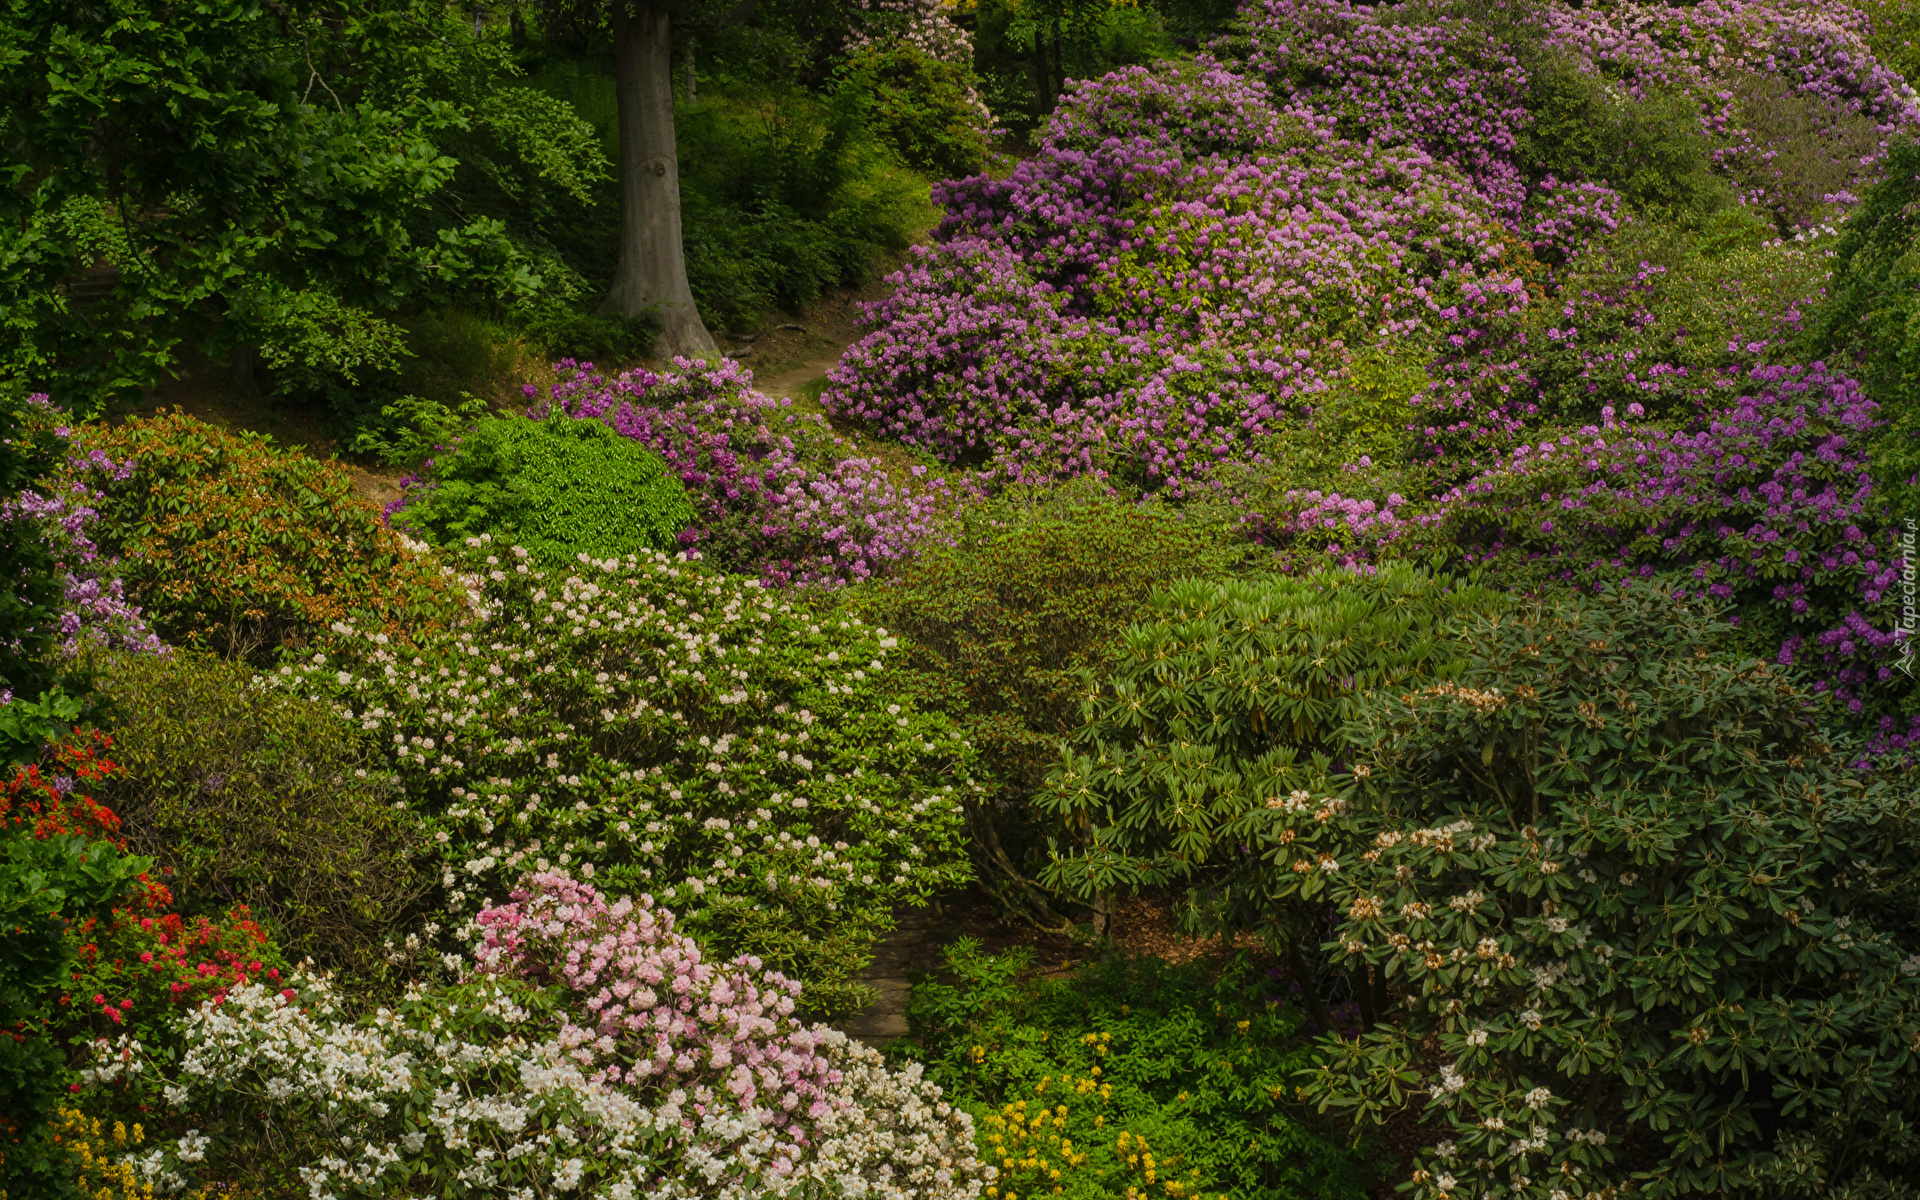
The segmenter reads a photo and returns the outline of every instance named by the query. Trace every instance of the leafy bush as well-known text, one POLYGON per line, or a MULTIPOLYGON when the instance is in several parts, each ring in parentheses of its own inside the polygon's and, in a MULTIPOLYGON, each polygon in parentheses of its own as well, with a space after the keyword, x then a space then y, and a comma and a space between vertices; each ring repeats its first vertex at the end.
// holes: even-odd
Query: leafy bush
POLYGON ((996 1184, 1004 1197, 1060 1195, 1075 1200, 1128 1196, 1172 1200, 1253 1200, 1257 1197, 1361 1197, 1366 1170, 1292 1098, 1294 1079, 1311 1061, 1298 1012, 1275 1002, 1266 979, 1243 958, 1223 966, 1205 961, 1175 968, 1150 958, 1107 957, 1055 979, 1031 976, 1032 951, 1023 947, 995 956, 965 938, 945 950, 946 978, 918 982, 908 1011, 929 1065, 929 1076, 973 1116, 980 1153, 1000 1171, 996 1184))
POLYGON ((396 516, 399 524, 429 541, 446 546, 486 532, 525 546, 546 560, 569 560, 583 552, 599 558, 675 548, 677 535, 693 521, 694 511, 678 481, 668 474, 660 457, 638 442, 620 436, 604 423, 556 414, 540 420, 518 416, 482 418, 424 468, 420 487, 396 516))
POLYGON ((1085 898, 1118 888, 1187 888, 1181 920, 1201 932, 1256 929, 1288 957, 1320 1028, 1330 1027, 1323 997, 1307 973, 1304 947, 1315 945, 1321 918, 1242 849, 1275 804, 1295 804, 1342 753, 1340 731, 1371 691, 1448 677, 1459 669, 1449 631, 1464 614, 1501 604, 1497 593, 1396 563, 1367 574, 1335 569, 1300 577, 1182 582, 1157 593, 1140 621, 1124 631, 1110 675, 1086 680, 1082 728, 1063 755, 1037 804, 1077 832, 1071 854, 1057 855, 1044 880, 1085 898))
POLYGON ((987 118, 975 96, 972 69, 967 65, 943 61, 910 46, 899 45, 884 49, 875 48, 853 58, 847 67, 852 78, 872 94, 867 126, 909 166, 946 178, 969 176, 984 169, 988 160, 987 118))
POLYGON ((1079 728, 1084 670, 1102 670, 1126 627, 1148 604, 1153 590, 1185 577, 1218 574, 1233 566, 1239 553, 1220 534, 1165 508, 1130 503, 1086 481, 1056 490, 1014 489, 991 501, 962 506, 944 535, 922 543, 916 558, 879 585, 849 593, 851 606, 906 638, 909 680, 926 706, 961 715, 962 726, 996 776, 997 793, 966 802, 977 878, 1007 909, 1061 923, 1044 892, 1029 881, 1042 861, 1043 842, 1028 804, 1058 756, 1058 742, 1079 728))
POLYGON ((412 991, 398 1006, 356 1024, 342 1014, 326 981, 301 978, 279 992, 251 984, 194 1013, 168 1106, 205 1124, 152 1150, 148 1176, 167 1183, 259 1181, 300 1172, 310 1187, 345 1186, 382 1193, 496 1194, 548 1187, 611 1200, 645 1196, 734 1200, 843 1193, 887 1200, 977 1200, 985 1172, 972 1154, 970 1122, 921 1081, 918 1070, 888 1072, 875 1054, 826 1029, 805 1029, 793 1015, 799 986, 749 959, 716 964, 674 927, 674 915, 646 898, 609 903, 597 890, 560 872, 528 876, 510 902, 478 914, 484 938, 472 948, 478 967, 454 985, 412 991), (341 1157, 342 1136, 364 1153, 341 1157))
POLYGON ((462 610, 454 586, 433 567, 408 555, 371 504, 352 495, 346 470, 276 446, 257 434, 223 432, 176 411, 115 425, 91 424, 77 429, 69 476, 99 493, 92 533, 102 552, 119 558, 127 591, 157 633, 170 644, 211 649, 232 656, 270 657, 279 646, 300 644, 352 613, 395 633, 449 619, 462 610))
POLYGON ((265 16, 248 0, 216 0, 166 23, 129 19, 121 8, 15 9, 3 30, 7 161, 43 164, 43 186, 6 195, 4 301, 10 333, 0 357, 0 373, 89 406, 154 385, 177 361, 182 344, 257 357, 279 374, 325 387, 395 366, 403 351, 399 329, 386 314, 461 300, 491 304, 565 295, 570 287, 545 244, 609 172, 588 127, 561 102, 511 82, 518 71, 501 22, 475 27, 468 13, 416 2, 325 10, 304 6, 265 16), (114 268, 106 296, 82 304, 67 286, 98 265, 114 268))
POLYGON ((397 791, 382 775, 383 760, 366 746, 364 734, 324 706, 279 692, 260 690, 248 668, 199 653, 178 650, 166 657, 122 656, 103 663, 96 684, 110 706, 119 770, 101 781, 97 793, 124 821, 130 846, 164 866, 181 912, 192 917, 246 905, 272 928, 287 953, 350 972, 356 986, 375 982, 382 938, 404 923, 426 884, 411 860, 413 837, 406 818, 392 809, 397 791))
POLYGON ((1335 961, 1364 964, 1395 1013, 1355 1039, 1325 1041, 1326 1064, 1306 1088, 1313 1099, 1366 1121, 1416 1105, 1443 1140, 1422 1150, 1408 1193, 1420 1200, 1487 1190, 1543 1200, 1574 1185, 1593 1193, 1632 1186, 1642 1195, 1793 1196, 1867 1190, 1902 1196, 1920 1160, 1911 1034, 1920 1018, 1920 955, 1912 938, 1919 847, 1913 779, 1859 777, 1818 725, 1819 708, 1776 667, 1726 652, 1732 630, 1703 611, 1640 586, 1471 622, 1461 637, 1467 668, 1450 681, 1374 691, 1346 727, 1351 770, 1303 805, 1259 805, 1243 825, 1276 890, 1319 898, 1341 914, 1327 950, 1335 961))
POLYGON ((645 891, 680 909, 687 930, 723 954, 750 953, 805 981, 822 1007, 850 1004, 859 994, 848 981, 897 907, 965 878, 959 799, 973 793, 973 751, 946 717, 916 710, 903 682, 893 635, 848 617, 832 618, 753 583, 660 555, 574 564, 566 574, 536 566, 529 552, 481 539, 459 560, 478 590, 476 622, 398 647, 377 631, 350 628, 300 670, 285 669, 283 685, 331 701, 390 751, 393 768, 438 857, 444 910, 456 917, 473 911, 529 867, 593 862, 607 886, 645 891))
POLYGON ((1814 336, 1825 352, 1852 356, 1869 394, 1890 418, 1873 446, 1874 474, 1896 516, 1920 520, 1920 416, 1909 402, 1920 388, 1920 205, 1920 143, 1897 147, 1889 160, 1887 178, 1868 192, 1863 205, 1846 224, 1833 261, 1832 302, 1822 310, 1814 336))

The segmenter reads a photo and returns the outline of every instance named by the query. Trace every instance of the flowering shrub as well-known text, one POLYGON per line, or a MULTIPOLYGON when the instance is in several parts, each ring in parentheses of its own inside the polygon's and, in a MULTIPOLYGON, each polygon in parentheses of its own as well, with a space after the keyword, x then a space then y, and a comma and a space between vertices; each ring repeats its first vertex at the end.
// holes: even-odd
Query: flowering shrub
POLYGON ((1503 237, 1486 203, 1462 176, 1415 149, 1385 150, 1340 139, 1330 118, 1305 110, 1279 111, 1257 83, 1212 64, 1185 77, 1136 67, 1075 87, 1047 127, 1039 153, 1003 181, 980 177, 944 186, 945 217, 933 242, 893 278, 895 293, 868 312, 874 329, 844 356, 821 403, 956 463, 987 463, 1012 481, 1107 471, 1147 489, 1186 495, 1210 486, 1221 462, 1256 460, 1260 439, 1299 415, 1344 367, 1346 345, 1429 337, 1448 326, 1442 311, 1464 293, 1519 286, 1502 273, 1503 237))
POLYGON ((684 486, 694 506, 693 523, 678 540, 735 570, 757 574, 770 583, 839 583, 867 578, 910 553, 914 544, 932 532, 936 518, 951 499, 946 483, 916 464, 900 479, 879 459, 850 455, 822 417, 792 413, 792 401, 752 391, 750 373, 729 359, 716 366, 677 361, 676 373, 628 372, 610 380, 570 361, 559 364, 561 378, 532 411, 535 416, 594 418, 659 454, 684 486))
POLYGON ((76 428, 66 468, 47 482, 55 495, 84 485, 96 515, 87 531, 102 553, 120 558, 120 575, 139 613, 168 644, 209 648, 228 654, 270 656, 282 644, 296 645, 350 613, 365 614, 391 633, 454 618, 460 609, 453 587, 436 569, 409 556, 367 503, 351 494, 345 468, 272 446, 263 436, 225 433, 174 411, 117 425, 90 424, 76 428))
POLYGON ((1264 977, 1244 960, 1171 967, 1151 959, 1105 958, 1061 978, 1032 978, 1032 952, 1024 946, 996 957, 965 938, 946 949, 946 977, 918 984, 909 1013, 924 1045, 931 1077, 973 1115, 980 1151, 1000 1172, 989 1195, 1004 1200, 1056 1195, 1091 1200, 1127 1195, 1141 1200, 1209 1200, 1266 1197, 1358 1197, 1364 1194, 1364 1169, 1293 1097, 1295 1076, 1310 1060, 1299 1012, 1275 1003, 1264 977))
POLYGON ((118 559, 103 555, 88 533, 100 514, 94 506, 107 498, 105 493, 82 476, 96 473, 107 481, 124 481, 132 468, 96 450, 84 455, 73 448, 73 430, 63 422, 66 414, 52 406, 45 395, 29 396, 30 427, 47 430, 68 451, 59 483, 42 480, 36 487, 0 503, 0 520, 24 530, 37 530, 58 567, 62 585, 56 643, 61 652, 71 657, 86 648, 159 652, 165 648, 142 619, 142 610, 127 600, 118 559))
POLYGON ((527 877, 508 904, 480 913, 479 974, 452 987, 411 991, 400 1005, 356 1024, 341 1015, 326 981, 301 978, 276 991, 253 983, 191 1014, 179 1078, 166 1092, 176 1112, 203 1114, 208 1123, 132 1161, 146 1179, 166 1185, 254 1169, 263 1150, 318 1193, 340 1189, 512 1196, 537 1187, 626 1200, 642 1196, 736 1198, 817 1194, 823 1188, 886 1200, 972 1200, 988 1173, 971 1155, 969 1122, 913 1071, 889 1073, 873 1053, 828 1030, 806 1030, 791 1016, 799 986, 746 959, 712 965, 649 898, 608 903, 598 891, 560 872, 527 877))
POLYGON ((154 1192, 151 1184, 144 1183, 135 1169, 126 1162, 126 1156, 145 1143, 145 1131, 143 1125, 117 1121, 108 1126, 78 1109, 62 1108, 51 1128, 67 1160, 73 1177, 71 1183, 87 1200, 153 1200, 154 1192))
POLYGON ((1320 896, 1340 914, 1327 953, 1372 977, 1385 1003, 1361 1037, 1323 1041, 1326 1061, 1305 1089, 1313 1100, 1366 1122, 1417 1104, 1439 1139, 1421 1151, 1408 1185, 1415 1200, 1486 1193, 1551 1200, 1632 1186, 1643 1195, 1782 1196, 1910 1180, 1920 1149, 1911 1129, 1920 1103, 1910 1042, 1920 1014, 1920 963, 1908 924, 1920 847, 1912 778, 1859 778, 1815 724, 1809 696, 1775 666, 1723 652, 1732 631, 1688 605, 1637 589, 1476 620, 1461 636, 1467 668, 1451 681, 1386 688, 1369 695, 1346 729, 1351 765, 1332 796, 1251 808, 1239 825, 1279 889, 1320 896))
POLYGON ((1662 590, 1732 605, 1744 645, 1804 674, 1817 691, 1831 691, 1861 720, 1879 723, 1887 751, 1907 745, 1916 696, 1894 665, 1902 654, 1899 532, 1888 524, 1865 452, 1880 418, 1856 381, 1815 364, 1811 367, 1755 367, 1743 384, 1749 390, 1704 424, 1673 427, 1605 409, 1604 424, 1539 439, 1440 499, 1439 532, 1473 562, 1512 582, 1559 583, 1592 590, 1630 579, 1656 577, 1662 590))
POLYGON ((63 1081, 61 1056, 51 1040, 41 1035, 37 1005, 60 981, 76 949, 73 926, 104 913, 126 895, 146 893, 148 861, 125 855, 117 839, 118 819, 74 787, 111 769, 104 740, 77 739, 54 747, 45 772, 35 763, 17 769, 0 790, 0 1185, 11 1195, 72 1195, 73 1174, 48 1125, 63 1081))
POLYGON ((965 877, 958 841, 961 797, 971 793, 973 751, 944 716, 916 710, 898 674, 896 638, 848 616, 828 616, 748 581, 663 556, 578 563, 567 573, 535 567, 526 552, 477 538, 463 561, 477 591, 475 623, 398 648, 383 634, 343 624, 327 650, 279 676, 281 685, 329 700, 389 750, 392 767, 438 858, 444 902, 453 913, 470 913, 528 868, 593 861, 608 885, 651 893, 680 910, 687 930, 730 953, 749 951, 808 983, 821 1004, 846 1003, 853 995, 841 987, 895 908, 965 877))

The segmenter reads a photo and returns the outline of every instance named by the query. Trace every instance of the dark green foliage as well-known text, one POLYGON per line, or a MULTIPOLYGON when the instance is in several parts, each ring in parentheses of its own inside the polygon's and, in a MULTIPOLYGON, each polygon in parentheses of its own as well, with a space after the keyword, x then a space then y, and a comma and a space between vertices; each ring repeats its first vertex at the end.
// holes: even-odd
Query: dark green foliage
POLYGON ((1920 407, 1913 402, 1920 393, 1920 144, 1897 145, 1887 161, 1884 181, 1874 186, 1846 225, 1834 259, 1831 299, 1822 312, 1814 335, 1819 348, 1860 375, 1870 398, 1880 405, 1889 423, 1879 434, 1873 450, 1876 484, 1885 490, 1896 516, 1920 520, 1920 407))
POLYGON ((1694 224, 1736 201, 1727 184, 1712 172, 1708 142, 1697 133, 1697 107, 1683 95, 1651 90, 1642 101, 1612 95, 1605 80, 1584 73, 1562 58, 1546 57, 1533 68, 1528 108, 1533 120, 1519 136, 1518 160, 1536 175, 1554 175, 1563 180, 1602 179, 1618 190, 1639 213, 1694 224))
MULTIPOLYGON (((902 249, 934 219, 924 180, 894 163, 894 156, 867 128, 869 95, 844 79, 821 95, 782 82, 779 74, 752 73, 733 77, 702 77, 696 104, 678 103, 675 118, 689 281, 704 317, 714 328, 751 329, 772 308, 796 309, 832 287, 865 283, 883 254, 902 249)), ((617 120, 610 58, 550 61, 531 77, 543 91, 567 101, 596 131, 607 155, 617 150, 617 120)), ((618 200, 611 181, 601 183, 594 208, 575 226, 554 233, 554 243, 571 268, 587 281, 590 297, 607 286, 614 265, 605 249, 618 239, 618 200)), ((623 332, 599 322, 554 315, 535 317, 529 332, 558 355, 599 359, 602 365, 628 357, 623 332)))
POLYGON ((557 415, 548 418, 484 417, 452 449, 436 458, 426 472, 431 484, 397 518, 407 528, 443 546, 487 532, 516 543, 552 562, 568 562, 583 552, 601 559, 675 547, 675 535, 692 523, 694 512, 678 480, 670 475, 658 455, 598 422, 557 415))
POLYGON ((1057 757, 1059 741, 1079 728, 1084 671, 1103 672, 1127 624, 1146 608, 1154 591, 1182 578, 1220 574, 1234 568, 1245 554, 1217 532, 1166 508, 1136 504, 1106 492, 1091 479, 1055 490, 1013 489, 993 501, 964 509, 951 543, 931 539, 895 578, 852 600, 875 620, 908 639, 913 682, 928 704, 965 715, 967 735, 994 768, 1000 788, 997 802, 968 804, 981 880, 1010 908, 1051 916, 1047 901, 1024 877, 1037 868, 1041 833, 1027 807, 1057 757))
POLYGON ((382 974, 381 940, 405 924, 428 882, 412 864, 409 819, 392 808, 397 793, 359 731, 328 706, 256 686, 251 669, 207 655, 177 650, 169 656, 126 655, 104 665, 97 687, 111 701, 115 759, 122 769, 97 783, 95 796, 121 817, 130 846, 166 867, 178 910, 188 916, 219 915, 245 903, 291 955, 346 971, 353 987, 368 985, 382 974))
POLYGON ((938 60, 905 45, 869 52, 853 60, 849 68, 853 78, 872 95, 867 127, 908 165, 947 179, 974 175, 986 167, 989 145, 971 92, 976 82, 970 68, 938 60))
POLYGON ((1082 728, 1049 778, 1037 805, 1075 831, 1073 853, 1055 858, 1044 879, 1084 898, 1119 888, 1188 887, 1182 919, 1200 933, 1249 928, 1297 954, 1302 938, 1311 943, 1312 912, 1291 900, 1297 890, 1243 850, 1276 806, 1316 788, 1343 753, 1339 732, 1372 692, 1450 676, 1460 667, 1449 630, 1464 614, 1501 604, 1498 594, 1397 563, 1367 575, 1338 569, 1300 577, 1181 583, 1156 594, 1139 621, 1124 631, 1110 675, 1082 684, 1082 728))
MULTIPOLYGON (((40 696, 51 683, 53 673, 45 658, 54 636, 54 607, 60 596, 58 577, 50 551, 35 521, 18 518, 0 521, 0 686, 10 698, 29 699, 40 696)), ((57 443, 50 431, 27 419, 19 393, 0 387, 0 499, 12 501, 28 488, 55 459, 57 443)), ((16 736, 6 743, 5 752, 11 755, 15 746, 26 746, 25 758, 37 754, 40 739, 30 734, 24 742, 16 736)))
POLYGON ((1702 610, 1641 588, 1471 620, 1458 643, 1467 666, 1449 682, 1376 690, 1345 727, 1351 770, 1304 808, 1257 809, 1242 832, 1279 889, 1314 895, 1341 915, 1327 947, 1332 958, 1372 980, 1378 1018, 1361 1038, 1323 1043, 1329 1058, 1308 1089, 1322 1104, 1368 1122, 1414 1105, 1445 1142, 1422 1153, 1415 1194, 1485 1192, 1545 1200, 1572 1169, 1590 1190, 1632 1185, 1645 1197, 1911 1196, 1920 1170, 1920 1071, 1912 1047, 1920 1021, 1920 957, 1914 933, 1920 801, 1914 778, 1861 778, 1819 727, 1820 708, 1779 669, 1726 651, 1734 631, 1702 610))
POLYGON ((1176 968, 1154 958, 1105 957, 1062 977, 1034 978, 1032 951, 1023 947, 995 957, 965 938, 947 949, 945 976, 917 984, 908 1016, 924 1048, 930 1077, 973 1116, 981 1157, 1001 1169, 1001 1190, 1093 1200, 1132 1194, 1214 1197, 1361 1197, 1366 1171, 1293 1096, 1295 1076, 1312 1062, 1300 1034, 1302 1015, 1279 1001, 1283 990, 1243 957, 1227 964, 1203 961, 1176 968), (1152 1155, 1153 1176, 1141 1160, 1152 1155), (1045 1169, 1025 1164, 1047 1158, 1045 1169))
POLYGON ((545 95, 502 84, 513 72, 497 37, 477 37, 466 12, 431 0, 212 1, 163 11, 133 0, 74 6, 11 0, 0 14, 0 91, 5 93, 5 185, 0 190, 7 267, 0 286, 12 338, 0 372, 55 388, 57 398, 86 404, 153 384, 174 364, 183 342, 259 360, 281 385, 303 395, 357 384, 366 373, 391 368, 404 353, 398 330, 384 315, 409 304, 521 301, 568 289, 537 228, 561 222, 606 169, 586 126, 545 95), (88 302, 67 285, 89 270, 106 295, 88 302))

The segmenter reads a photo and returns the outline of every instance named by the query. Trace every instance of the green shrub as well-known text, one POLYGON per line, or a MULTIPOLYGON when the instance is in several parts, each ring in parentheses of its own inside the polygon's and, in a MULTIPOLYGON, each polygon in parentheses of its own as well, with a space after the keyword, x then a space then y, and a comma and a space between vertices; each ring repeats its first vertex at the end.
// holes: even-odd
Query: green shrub
POLYGON ((1849 364, 1890 423, 1878 433, 1873 450, 1875 484, 1885 488, 1896 517, 1920 520, 1920 409, 1911 402, 1920 392, 1920 143, 1896 146, 1887 160, 1885 180, 1871 188, 1845 228, 1835 254, 1829 302, 1820 313, 1814 337, 1819 350, 1849 364))
POLYGON ((121 817, 130 847, 171 870, 168 881, 183 915, 222 914, 236 904, 247 904, 289 953, 347 971, 359 982, 379 973, 381 939, 403 924, 427 882, 412 865, 413 839, 407 819, 392 808, 397 793, 359 729, 322 704, 258 687, 250 669, 204 654, 178 650, 168 656, 124 655, 103 663, 97 687, 111 703, 115 759, 121 769, 98 783, 95 795, 121 817))
POLYGON ((406 528, 443 546, 485 533, 527 546, 544 560, 565 561, 585 552, 601 559, 674 547, 676 534, 693 523, 694 511, 682 488, 657 454, 598 421, 555 414, 547 418, 491 417, 481 418, 454 448, 434 458, 424 475, 430 483, 396 518, 406 528))
POLYGON ((1082 689, 1084 722, 1035 803, 1076 831, 1069 854, 1057 855, 1043 879, 1080 897, 1092 897, 1117 888, 1189 888, 1181 917, 1196 932, 1254 929, 1288 954, 1324 1029, 1326 1011, 1306 972, 1302 947, 1317 943, 1315 910, 1293 901, 1293 889, 1243 849, 1275 805, 1318 785, 1341 752, 1340 731, 1371 692, 1449 676, 1459 668, 1448 630, 1464 614, 1501 603, 1497 593, 1398 563, 1368 574, 1336 569, 1301 577, 1181 583, 1156 594, 1141 620, 1121 633, 1119 653, 1106 675, 1089 675, 1082 689))
POLYGON ((926 705, 962 715, 967 735, 993 767, 999 794, 968 808, 979 880, 1010 910, 1061 922, 1030 877, 1044 861, 1042 835, 1028 807, 1058 755, 1058 742, 1079 728, 1083 671, 1103 670, 1126 625, 1147 606, 1155 589, 1182 578, 1220 574, 1235 568, 1243 553, 1218 533, 1169 509, 1132 503, 1085 479, 1058 489, 1012 489, 993 500, 961 509, 950 540, 928 539, 891 580, 850 594, 848 603, 906 637, 911 684, 926 705))
POLYGON ((1023 947, 995 957, 966 939, 946 948, 946 978, 917 983, 908 1014, 924 1048, 930 1078, 974 1118, 980 1157, 999 1168, 1000 1195, 1098 1200, 1124 1196, 1142 1200, 1264 1200, 1268 1197, 1360 1197, 1366 1194, 1362 1164, 1325 1132, 1293 1094, 1295 1077, 1311 1063, 1297 1010, 1280 1005, 1268 980, 1245 960, 1173 967, 1153 958, 1107 957, 1058 979, 1032 977, 1032 951, 1023 947))
POLYGON ((1448 682, 1375 690, 1347 723, 1349 771, 1298 806, 1255 805, 1240 833, 1279 893, 1310 897, 1340 914, 1326 950, 1371 979, 1379 1017, 1361 1037, 1323 1042, 1328 1061, 1307 1086, 1317 1102, 1367 1122, 1414 1108, 1439 1142, 1422 1149, 1407 1194, 1420 1200, 1482 1193, 1546 1200, 1557 1194, 1748 1197, 1909 1195, 1920 1164, 1920 1068, 1912 1049, 1920 1021, 1920 939, 1915 939, 1920 791, 1913 778, 1861 778, 1820 728, 1821 709, 1777 667, 1728 653, 1731 627, 1648 586, 1472 620, 1460 636, 1465 668, 1448 682))
POLYGON ((347 629, 302 670, 276 677, 285 687, 348 708, 385 752, 424 828, 441 883, 438 904, 456 920, 504 897, 521 873, 579 864, 606 891, 650 894, 677 911, 682 927, 724 957, 749 952, 806 983, 808 1003, 823 1012, 863 1007, 867 995, 850 982, 897 908, 966 879, 959 797, 973 794, 973 750, 946 717, 917 708, 902 679, 896 638, 885 629, 813 610, 804 599, 659 554, 544 569, 528 551, 483 538, 455 558, 478 591, 475 622, 399 649, 374 630, 347 629))
POLYGON ((974 95, 975 80, 970 67, 935 59, 908 45, 898 44, 882 49, 872 49, 854 58, 848 68, 853 79, 872 94, 868 128, 909 166, 949 179, 972 175, 984 169, 988 160, 987 116, 974 95))
POLYGON ((465 608, 452 581, 429 563, 408 554, 372 504, 352 494, 346 469, 274 445, 260 434, 230 434, 175 411, 116 425, 86 424, 74 430, 76 454, 53 484, 66 488, 76 482, 99 490, 98 518, 89 530, 103 554, 120 558, 127 592, 167 643, 270 661, 281 646, 297 647, 351 613, 395 636, 458 618, 465 608))
POLYGON ((1604 80, 1585 73, 1564 58, 1548 56, 1532 69, 1528 107, 1532 120, 1519 137, 1516 159, 1532 174, 1569 180, 1604 179, 1623 195, 1638 213, 1693 224, 1737 201, 1727 183, 1713 173, 1708 141, 1698 133, 1698 105, 1681 94, 1649 88, 1644 98, 1630 99, 1615 94, 1604 80))

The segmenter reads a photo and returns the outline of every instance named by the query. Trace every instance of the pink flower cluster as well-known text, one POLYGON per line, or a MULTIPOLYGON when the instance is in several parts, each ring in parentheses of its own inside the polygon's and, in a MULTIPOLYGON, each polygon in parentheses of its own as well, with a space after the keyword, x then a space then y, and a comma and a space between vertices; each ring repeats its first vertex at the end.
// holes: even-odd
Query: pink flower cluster
POLYGON ((484 936, 474 951, 480 970, 563 985, 580 1000, 561 1028, 558 1041, 589 1076, 666 1099, 683 1110, 686 1131, 715 1128, 717 1114, 736 1113, 748 1118, 742 1128, 780 1140, 773 1152, 776 1174, 790 1171, 808 1143, 810 1127, 835 1108, 829 1090, 840 1075, 816 1048, 816 1037, 793 1017, 800 983, 761 969, 759 959, 744 956, 725 966, 704 961, 696 942, 674 931, 674 915, 646 898, 611 903, 593 886, 560 871, 525 876, 508 904, 484 910, 476 918, 484 936))

